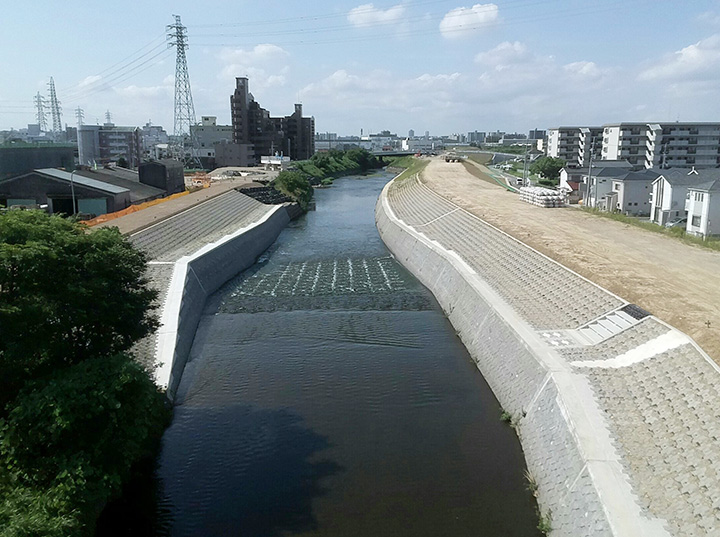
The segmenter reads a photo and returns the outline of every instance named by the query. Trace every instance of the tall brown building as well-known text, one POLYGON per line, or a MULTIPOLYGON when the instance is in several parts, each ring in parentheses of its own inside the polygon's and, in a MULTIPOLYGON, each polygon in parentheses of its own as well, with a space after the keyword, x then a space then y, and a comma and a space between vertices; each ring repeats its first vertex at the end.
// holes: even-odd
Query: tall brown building
POLYGON ((255 163, 259 162, 259 157, 277 154, 288 156, 293 160, 302 160, 310 158, 314 153, 314 118, 302 118, 302 105, 296 103, 294 113, 290 116, 274 118, 270 117, 270 113, 259 105, 249 91, 249 85, 247 77, 236 77, 236 89, 231 97, 231 111, 233 130, 233 143, 241 145, 249 144, 253 145, 255 163))

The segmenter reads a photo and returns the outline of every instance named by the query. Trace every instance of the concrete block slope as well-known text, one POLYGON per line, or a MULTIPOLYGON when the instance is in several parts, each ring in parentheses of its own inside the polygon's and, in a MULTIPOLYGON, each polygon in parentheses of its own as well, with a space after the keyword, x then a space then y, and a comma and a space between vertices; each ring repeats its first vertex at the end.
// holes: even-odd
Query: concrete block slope
POLYGON ((716 424, 720 422, 720 371, 689 337, 651 316, 627 315, 633 306, 450 203, 424 186, 416 177, 386 186, 376 206, 376 220, 379 232, 393 254, 433 292, 505 410, 512 415, 522 443, 530 473, 537 482, 540 511, 552 514, 553 535, 572 536, 720 536, 720 430, 716 424))
POLYGON ((271 245, 290 220, 289 212, 285 206, 263 204, 235 190, 230 190, 130 235, 131 241, 149 256, 147 275, 150 285, 159 291, 158 303, 161 326, 157 331, 140 342, 133 349, 140 362, 154 370, 156 383, 167 389, 168 398, 172 399, 179 384, 202 312, 208 297, 227 281, 253 264, 259 255, 271 245))

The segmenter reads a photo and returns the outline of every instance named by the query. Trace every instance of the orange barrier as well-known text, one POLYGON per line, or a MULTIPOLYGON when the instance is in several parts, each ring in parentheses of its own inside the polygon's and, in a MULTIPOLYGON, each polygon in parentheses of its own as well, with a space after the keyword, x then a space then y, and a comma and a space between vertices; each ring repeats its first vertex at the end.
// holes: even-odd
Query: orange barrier
POLYGON ((84 224, 90 227, 113 220, 118 218, 165 202, 171 200, 184 196, 190 193, 188 190, 182 192, 170 195, 170 196, 153 200, 139 204, 130 206, 122 210, 98 216, 89 220, 83 221, 84 224))

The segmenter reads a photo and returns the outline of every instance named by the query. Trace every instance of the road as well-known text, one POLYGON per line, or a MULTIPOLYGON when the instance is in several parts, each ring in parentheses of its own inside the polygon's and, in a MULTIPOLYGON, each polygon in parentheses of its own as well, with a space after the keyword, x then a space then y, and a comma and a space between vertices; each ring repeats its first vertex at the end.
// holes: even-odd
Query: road
MULTIPOLYGON (((545 209, 522 202, 516 194, 507 191, 488 178, 484 180, 469 173, 462 163, 447 163, 439 159, 432 159, 421 175, 421 180, 431 189, 477 216, 621 297, 643 308, 692 337, 716 362, 720 364, 720 253, 683 243, 675 239, 581 211, 575 208, 545 209)), ((488 168, 475 164, 485 174, 488 168)))

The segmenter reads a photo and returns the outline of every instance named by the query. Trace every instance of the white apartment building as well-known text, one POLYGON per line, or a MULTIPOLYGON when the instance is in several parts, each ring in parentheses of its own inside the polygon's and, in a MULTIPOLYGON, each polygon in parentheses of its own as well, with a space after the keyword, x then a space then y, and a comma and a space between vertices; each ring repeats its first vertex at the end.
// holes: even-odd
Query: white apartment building
POLYGON ((626 160, 635 165, 641 165, 647 168, 713 168, 720 165, 720 123, 624 123, 603 125, 602 158, 608 160, 626 160))
POLYGON ((602 127, 560 127, 547 130, 547 156, 564 159, 570 167, 580 167, 589 166, 591 153, 594 149, 594 160, 600 160, 603 131, 602 127))

